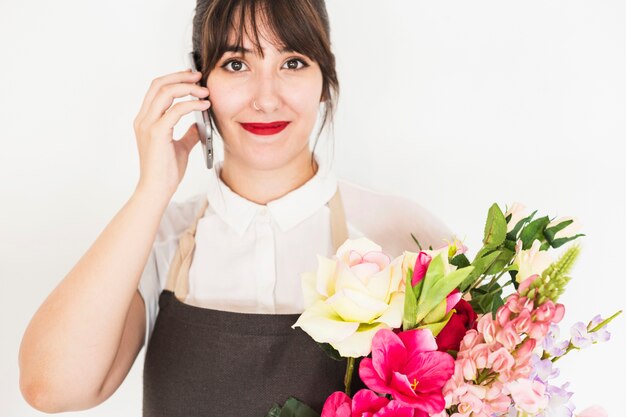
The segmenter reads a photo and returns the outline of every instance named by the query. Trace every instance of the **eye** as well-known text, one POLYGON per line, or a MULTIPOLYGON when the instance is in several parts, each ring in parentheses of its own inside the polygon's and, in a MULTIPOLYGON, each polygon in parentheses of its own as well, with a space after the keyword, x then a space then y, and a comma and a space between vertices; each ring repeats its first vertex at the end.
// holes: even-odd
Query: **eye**
POLYGON ((236 59, 230 59, 220 66, 230 72, 240 72, 242 65, 246 65, 241 61, 236 59), (227 69, 227 65, 234 64, 231 68, 234 70, 231 70, 227 69))
POLYGON ((289 59, 286 63, 288 67, 287 69, 288 69, 296 71, 300 70, 309 66, 304 60, 298 58, 289 59), (298 62, 302 64, 302 67, 298 68, 297 69, 297 64, 298 62), (291 64, 295 62, 295 67, 292 65, 288 65, 291 64))

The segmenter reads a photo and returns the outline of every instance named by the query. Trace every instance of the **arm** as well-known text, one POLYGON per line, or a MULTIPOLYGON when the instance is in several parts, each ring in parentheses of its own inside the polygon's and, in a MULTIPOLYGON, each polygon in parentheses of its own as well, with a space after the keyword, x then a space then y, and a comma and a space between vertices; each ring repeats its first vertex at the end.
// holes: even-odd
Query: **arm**
POLYGON ((52 412, 86 409, 101 403, 115 391, 127 374, 144 342, 145 316, 142 299, 137 290, 138 283, 158 229, 161 217, 167 205, 165 199, 152 198, 148 193, 136 192, 112 220, 75 266, 47 298, 35 314, 25 332, 19 352, 20 388, 27 402, 41 411, 52 412))

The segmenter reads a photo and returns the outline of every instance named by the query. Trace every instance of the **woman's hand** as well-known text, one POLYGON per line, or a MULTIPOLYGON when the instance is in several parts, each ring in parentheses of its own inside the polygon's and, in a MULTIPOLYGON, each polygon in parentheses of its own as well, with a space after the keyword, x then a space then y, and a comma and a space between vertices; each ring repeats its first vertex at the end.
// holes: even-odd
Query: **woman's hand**
POLYGON ((202 98, 209 95, 208 89, 195 84, 200 78, 200 72, 193 73, 189 70, 165 75, 153 80, 145 97, 141 108, 134 121, 134 127, 140 159, 140 178, 136 189, 166 196, 169 200, 176 190, 184 175, 188 161, 189 153, 199 140, 198 128, 194 122, 180 140, 173 140, 173 128, 180 120, 182 116, 193 111, 207 110, 210 106, 209 100, 192 100, 179 102, 172 106, 174 99, 190 95, 202 98))

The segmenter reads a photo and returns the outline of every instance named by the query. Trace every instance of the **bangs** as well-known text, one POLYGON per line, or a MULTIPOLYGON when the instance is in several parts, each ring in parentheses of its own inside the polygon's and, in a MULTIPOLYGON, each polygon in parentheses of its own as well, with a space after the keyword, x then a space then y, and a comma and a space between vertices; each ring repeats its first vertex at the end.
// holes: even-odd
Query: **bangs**
POLYGON ((204 23, 206 26, 202 32, 211 33, 215 36, 204 37, 205 44, 200 46, 205 50, 213 51, 213 56, 208 58, 202 67, 212 69, 223 54, 234 49, 244 52, 243 42, 246 36, 252 44, 253 52, 264 58, 259 39, 263 36, 279 50, 283 49, 293 51, 304 55, 316 62, 322 62, 326 53, 323 46, 329 43, 328 39, 321 38, 324 34, 324 25, 317 12, 308 2, 295 2, 291 0, 235 0, 228 2, 218 2, 214 3, 217 7, 210 11, 204 23), (262 26, 266 32, 262 33, 262 26))

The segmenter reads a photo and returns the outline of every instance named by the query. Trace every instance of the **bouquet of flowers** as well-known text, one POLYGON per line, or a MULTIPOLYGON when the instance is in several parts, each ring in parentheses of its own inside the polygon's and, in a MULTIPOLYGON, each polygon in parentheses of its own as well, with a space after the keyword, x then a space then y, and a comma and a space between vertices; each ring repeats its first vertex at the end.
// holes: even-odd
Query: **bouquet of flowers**
MULTIPOLYGON (((565 307, 557 301, 570 279, 569 273, 580 251, 579 245, 571 245, 556 260, 547 252, 585 235, 577 234, 580 225, 572 218, 551 219, 547 216, 535 218, 536 211, 527 216, 524 205, 515 202, 504 214, 496 203, 489 210, 484 232, 483 245, 471 261, 467 256, 467 247, 457 240, 437 249, 424 250, 414 238, 420 252, 407 251, 392 261, 376 243, 364 238, 347 240, 332 259, 319 256, 319 270, 302 274, 306 309, 293 326, 302 328, 334 358, 346 358, 345 391, 334 392, 324 403, 321 417, 388 416, 426 417, 533 417, 598 417, 607 415, 601 407, 592 407, 576 414, 566 385, 554 385, 552 380, 559 374, 554 362, 573 351, 610 338, 606 326, 620 311, 605 319, 598 315, 586 323, 575 323, 568 338, 560 339, 558 324, 564 316, 565 307), (351 396, 350 387, 355 367, 365 387, 351 396)), ((319 415, 293 397, 282 408, 276 405, 270 416, 314 416, 319 415)))

